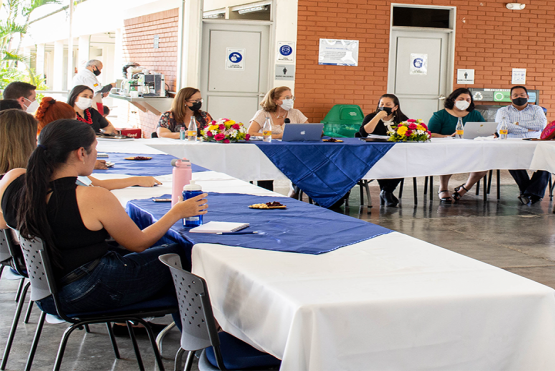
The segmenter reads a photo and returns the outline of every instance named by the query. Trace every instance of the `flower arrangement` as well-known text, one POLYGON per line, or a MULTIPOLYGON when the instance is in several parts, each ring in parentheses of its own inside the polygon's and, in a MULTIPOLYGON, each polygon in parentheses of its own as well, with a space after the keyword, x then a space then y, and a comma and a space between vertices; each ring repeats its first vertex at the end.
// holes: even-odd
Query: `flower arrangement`
POLYGON ((216 121, 213 121, 203 129, 201 130, 201 134, 205 141, 213 141, 225 143, 236 142, 240 140, 249 140, 250 136, 247 132, 247 128, 241 122, 237 122, 224 118, 222 118, 216 121))
POLYGON ((388 141, 399 142, 415 141, 422 142, 428 141, 431 137, 431 134, 426 124, 420 119, 417 120, 411 119, 400 123, 396 126, 388 130, 389 137, 388 141))

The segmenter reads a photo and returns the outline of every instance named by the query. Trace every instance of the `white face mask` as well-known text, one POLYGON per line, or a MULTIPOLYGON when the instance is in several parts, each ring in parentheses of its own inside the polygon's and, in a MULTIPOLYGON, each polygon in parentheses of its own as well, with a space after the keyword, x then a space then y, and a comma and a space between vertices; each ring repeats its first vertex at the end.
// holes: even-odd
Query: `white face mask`
POLYGON ((463 111, 467 109, 470 105, 470 103, 466 101, 464 101, 460 100, 462 101, 457 101, 456 100, 455 105, 459 110, 463 111))
POLYGON ((36 100, 32 102, 27 106, 26 111, 28 113, 33 113, 38 109, 39 105, 38 101, 36 100))
POLYGON ((91 107, 92 101, 92 99, 85 98, 83 97, 79 97, 79 100, 75 102, 75 105, 79 108, 83 110, 87 109, 87 108, 91 107))
POLYGON ((293 108, 294 104, 294 103, 293 99, 283 99, 282 101, 281 108, 287 111, 288 111, 293 108))

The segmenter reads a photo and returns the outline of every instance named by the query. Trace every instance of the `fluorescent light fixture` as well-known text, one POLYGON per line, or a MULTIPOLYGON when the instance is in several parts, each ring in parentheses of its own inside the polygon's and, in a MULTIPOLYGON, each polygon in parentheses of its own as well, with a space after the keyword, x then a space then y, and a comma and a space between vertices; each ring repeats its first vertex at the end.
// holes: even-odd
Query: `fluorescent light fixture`
POLYGON ((203 18, 206 19, 213 19, 224 18, 225 16, 225 10, 217 10, 215 11, 208 11, 203 13, 203 18))
POLYGON ((522 10, 525 8, 526 4, 518 3, 507 3, 506 6, 507 9, 512 10, 522 10))
POLYGON ((244 14, 256 12, 265 11, 269 8, 268 7, 267 5, 261 5, 257 6, 253 6, 251 7, 238 10, 239 15, 240 14, 244 14))

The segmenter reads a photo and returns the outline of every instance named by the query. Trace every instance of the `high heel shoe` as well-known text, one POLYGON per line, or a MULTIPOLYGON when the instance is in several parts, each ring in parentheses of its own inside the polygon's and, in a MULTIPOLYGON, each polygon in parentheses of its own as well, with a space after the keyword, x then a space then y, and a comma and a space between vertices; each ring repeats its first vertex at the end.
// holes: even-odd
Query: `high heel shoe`
POLYGON ((466 190, 465 195, 469 190, 465 188, 464 184, 459 185, 461 186, 455 188, 454 190, 454 194, 453 192, 452 197, 455 201, 455 202, 460 200, 463 196, 464 195, 460 195, 459 192, 462 189, 466 190))
POLYGON ((399 201, 394 195, 392 192, 388 192, 384 190, 383 189, 380 193, 380 205, 385 205, 389 207, 395 207, 398 205, 399 201))
MULTIPOLYGON (((446 197, 439 197, 441 202, 450 203, 454 200, 449 196, 446 197)), ((449 190, 440 190, 439 192, 438 190, 438 195, 440 195, 442 193, 449 193, 449 190)))

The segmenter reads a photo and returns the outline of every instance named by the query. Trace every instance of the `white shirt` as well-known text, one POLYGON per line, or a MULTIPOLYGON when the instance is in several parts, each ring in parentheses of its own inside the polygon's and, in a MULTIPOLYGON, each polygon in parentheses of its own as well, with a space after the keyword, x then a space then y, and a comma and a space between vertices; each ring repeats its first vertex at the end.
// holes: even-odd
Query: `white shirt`
POLYGON ((73 87, 79 85, 83 85, 87 86, 93 90, 95 94, 102 89, 102 86, 93 72, 86 68, 83 68, 78 74, 73 77, 73 87))
POLYGON ((498 124, 497 130, 499 130, 502 123, 503 119, 507 119, 508 133, 508 138, 540 138, 541 133, 547 124, 547 120, 542 108, 540 106, 528 104, 521 112, 512 105, 501 108, 497 111, 495 120, 498 124), (518 122, 518 126, 514 124, 518 122))

